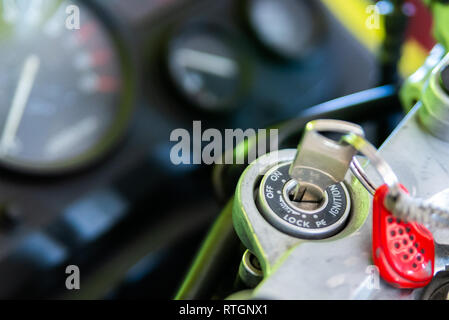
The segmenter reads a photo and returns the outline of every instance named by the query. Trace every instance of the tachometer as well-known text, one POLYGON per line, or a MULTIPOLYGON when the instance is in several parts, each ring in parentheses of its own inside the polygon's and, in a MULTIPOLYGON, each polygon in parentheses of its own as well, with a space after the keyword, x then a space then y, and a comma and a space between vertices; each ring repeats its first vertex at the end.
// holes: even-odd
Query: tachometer
POLYGON ((93 160, 111 148, 123 132, 130 114, 132 90, 132 83, 127 61, 124 57, 123 51, 108 28, 90 7, 81 2, 54 0, 35 0, 31 1, 3 0, 0 4, 0 60, 1 70, 0 77, 0 162, 8 166, 34 172, 59 172, 79 167, 93 160))

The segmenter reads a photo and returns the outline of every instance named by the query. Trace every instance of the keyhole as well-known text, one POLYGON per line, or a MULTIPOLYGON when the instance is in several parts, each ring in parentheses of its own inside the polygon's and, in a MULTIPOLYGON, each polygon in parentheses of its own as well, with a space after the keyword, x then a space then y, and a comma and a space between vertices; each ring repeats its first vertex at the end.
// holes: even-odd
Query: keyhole
POLYGON ((321 189, 314 185, 306 183, 299 185, 295 182, 288 186, 287 194, 290 204, 302 210, 309 211, 313 211, 318 210, 322 206, 325 201, 325 194, 321 189))

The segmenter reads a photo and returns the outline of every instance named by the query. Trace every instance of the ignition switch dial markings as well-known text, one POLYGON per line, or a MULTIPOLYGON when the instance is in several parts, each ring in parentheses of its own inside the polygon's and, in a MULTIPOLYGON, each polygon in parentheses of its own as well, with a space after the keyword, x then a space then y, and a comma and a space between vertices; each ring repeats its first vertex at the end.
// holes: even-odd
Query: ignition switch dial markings
MULTIPOLYGON (((296 182, 290 178, 288 173, 290 162, 287 163, 279 164, 275 166, 267 172, 261 182, 257 201, 261 212, 269 222, 282 231, 289 234, 300 238, 315 239, 321 239, 329 237, 340 231, 344 226, 349 215, 350 207, 350 197, 344 182, 331 184, 325 191, 323 199, 318 203, 313 204, 316 208, 308 207, 302 204, 296 203, 289 198, 289 194, 294 188, 296 182)), ((308 179, 311 183, 317 179, 332 179, 324 173, 310 168, 305 168, 308 179)))

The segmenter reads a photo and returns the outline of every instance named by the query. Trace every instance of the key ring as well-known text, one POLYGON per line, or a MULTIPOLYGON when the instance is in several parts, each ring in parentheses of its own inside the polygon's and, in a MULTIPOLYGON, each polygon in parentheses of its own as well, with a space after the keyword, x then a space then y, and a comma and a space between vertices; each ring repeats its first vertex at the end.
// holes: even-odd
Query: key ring
MULTIPOLYGON (((342 140, 351 145, 369 160, 372 165, 373 165, 385 184, 389 187, 389 192, 391 196, 397 195, 401 190, 399 186, 399 181, 395 173, 385 160, 379 156, 375 147, 363 137, 352 133, 351 133, 342 137, 342 140)), ((357 159, 354 157, 351 162, 350 167, 351 171, 368 191, 373 195, 377 189, 377 188, 371 181, 357 159)))
POLYGON ((352 173, 359 181, 372 196, 374 196, 376 190, 376 186, 372 183, 366 173, 363 169, 360 163, 356 157, 354 157, 350 164, 350 169, 352 173))
MULTIPOLYGON (((427 225, 431 225, 435 227, 449 227, 449 209, 435 206, 430 202, 418 198, 414 198, 401 189, 398 179, 392 169, 384 159, 380 157, 375 147, 363 137, 350 133, 341 139, 351 145, 368 159, 389 189, 384 205, 388 209, 397 217, 407 221, 415 221, 427 225)), ((371 194, 374 194, 377 188, 371 181, 366 173, 355 157, 351 160, 350 169, 356 177, 371 194)))

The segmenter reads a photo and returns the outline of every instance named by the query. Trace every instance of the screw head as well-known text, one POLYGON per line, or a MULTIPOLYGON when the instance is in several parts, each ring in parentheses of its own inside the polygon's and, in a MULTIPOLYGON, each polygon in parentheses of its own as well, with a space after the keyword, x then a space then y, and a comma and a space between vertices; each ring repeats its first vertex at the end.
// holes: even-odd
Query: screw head
POLYGON ((442 88, 446 91, 447 94, 449 94, 449 65, 445 65, 441 71, 440 76, 440 80, 442 88))

